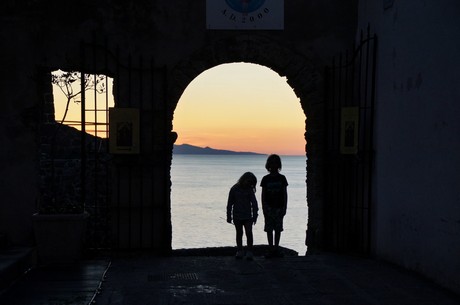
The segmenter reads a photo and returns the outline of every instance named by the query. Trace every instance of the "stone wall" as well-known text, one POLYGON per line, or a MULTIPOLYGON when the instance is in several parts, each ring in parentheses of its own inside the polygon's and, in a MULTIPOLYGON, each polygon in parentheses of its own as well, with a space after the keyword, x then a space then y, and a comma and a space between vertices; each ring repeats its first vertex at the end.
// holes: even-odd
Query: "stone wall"
POLYGON ((146 247, 168 251, 171 245, 170 198, 170 171, 172 148, 175 136, 171 128, 174 110, 184 89, 201 72, 216 65, 240 61, 264 65, 285 76, 299 98, 308 123, 306 131, 306 147, 308 154, 309 247, 313 249, 320 244, 323 217, 322 206, 323 87, 322 75, 333 54, 351 47, 356 28, 357 1, 285 1, 285 28, 281 31, 250 31, 207 30, 205 1, 172 2, 164 0, 150 1, 107 1, 103 3, 89 1, 71 2, 64 5, 55 0, 43 1, 9 1, 0 3, 1 39, 9 42, 0 48, 1 72, 8 76, 1 85, 3 115, 0 127, 0 137, 5 144, 1 156, 0 177, 7 177, 0 186, 3 200, 0 206, 0 232, 5 232, 17 244, 32 243, 30 216, 36 210, 40 195, 40 152, 42 117, 38 114, 50 107, 50 90, 39 76, 43 71, 53 71, 57 69, 104 73, 114 78, 114 94, 116 107, 135 107, 141 109, 141 154, 133 156, 114 156, 112 170, 115 183, 121 182, 124 191, 128 186, 124 176, 138 177, 130 181, 130 185, 144 190, 142 199, 113 194, 120 205, 136 204, 141 211, 135 215, 150 215, 142 223, 154 224, 141 229, 143 239, 124 237, 132 229, 124 219, 124 214, 116 213, 122 229, 114 230, 119 237, 117 244, 121 247, 146 247), (29 192, 21 192, 15 185, 28 184, 29 192), (81 42, 93 47, 82 48, 81 42))

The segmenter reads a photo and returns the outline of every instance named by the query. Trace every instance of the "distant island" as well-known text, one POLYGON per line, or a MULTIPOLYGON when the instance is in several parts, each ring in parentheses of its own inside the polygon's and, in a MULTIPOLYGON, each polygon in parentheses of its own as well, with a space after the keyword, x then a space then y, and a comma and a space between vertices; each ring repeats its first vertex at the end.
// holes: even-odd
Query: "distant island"
POLYGON ((226 150, 215 149, 208 147, 200 147, 187 144, 182 144, 180 145, 174 145, 174 148, 173 153, 176 154, 185 154, 208 155, 265 155, 263 154, 251 152, 241 152, 226 150))

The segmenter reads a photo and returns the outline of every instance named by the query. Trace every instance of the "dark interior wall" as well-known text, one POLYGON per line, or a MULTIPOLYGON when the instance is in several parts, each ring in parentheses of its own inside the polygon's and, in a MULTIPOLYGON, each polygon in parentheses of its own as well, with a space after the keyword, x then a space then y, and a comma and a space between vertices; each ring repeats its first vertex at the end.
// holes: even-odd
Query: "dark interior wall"
MULTIPOLYGON (((168 123, 158 127, 154 121, 143 121, 156 133, 168 135, 172 126, 172 115, 181 92, 193 78, 206 69, 218 64, 234 61, 247 61, 265 65, 286 76, 300 99, 312 130, 309 152, 317 154, 315 171, 320 171, 321 163, 321 100, 322 93, 321 76, 324 65, 328 64, 332 55, 351 46, 355 34, 357 1, 285 1, 285 30, 238 30, 206 30, 206 1, 107 1, 103 2, 84 1, 64 3, 57 1, 32 1, 7 1, 0 4, 1 39, 0 58, 2 119, 0 125, 0 137, 2 141, 0 164, 0 190, 2 197, 0 205, 0 232, 5 232, 13 244, 26 244, 32 242, 30 215, 35 211, 38 196, 39 174, 38 154, 42 105, 48 93, 37 74, 40 69, 57 69, 78 70, 81 66, 80 41, 106 43, 111 52, 120 54, 120 60, 126 64, 129 58, 137 58, 142 55, 153 59, 155 67, 165 67, 166 79, 159 79, 160 85, 153 94, 167 99, 169 113, 155 113, 156 106, 152 105, 153 116, 161 115, 168 123)), ((308 199, 321 201, 321 176, 315 176, 308 182, 316 192, 308 199)), ((149 155, 168 154, 168 150, 161 147, 161 143, 152 143, 149 155)), ((119 106, 123 105, 128 93, 122 81, 115 80, 120 89, 119 106)), ((152 184, 169 185, 166 175, 152 175, 152 184)), ((155 103, 158 99, 145 96, 142 104, 155 103)), ((170 194, 164 194, 153 200, 167 201, 170 194)), ((115 74, 115 65, 104 71, 107 75, 115 74)), ((319 211, 309 214, 320 222, 321 216, 319 211)), ((162 202, 168 207, 169 202, 162 202)))

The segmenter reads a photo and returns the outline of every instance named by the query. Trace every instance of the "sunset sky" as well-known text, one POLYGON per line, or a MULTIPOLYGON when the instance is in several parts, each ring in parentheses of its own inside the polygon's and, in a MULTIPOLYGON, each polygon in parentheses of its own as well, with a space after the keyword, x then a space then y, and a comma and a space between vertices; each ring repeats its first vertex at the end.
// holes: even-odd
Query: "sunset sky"
POLYGON ((233 63, 218 66, 204 72, 191 82, 182 95, 174 114, 173 128, 178 134, 177 144, 185 143, 203 147, 208 146, 213 148, 264 153, 275 153, 283 155, 305 155, 304 147, 305 117, 300 105, 300 101, 286 81, 286 78, 280 76, 269 68, 259 65, 243 63, 233 63))
MULTIPOLYGON (((275 153, 282 155, 305 155, 305 116, 301 108, 299 99, 287 83, 285 78, 280 76, 269 68, 259 65, 244 63, 234 63, 217 66, 204 72, 192 81, 186 89, 180 99, 174 114, 173 129, 179 135, 176 144, 189 144, 202 147, 208 146, 213 148, 240 151, 247 151, 270 154, 275 153)), ((57 121, 62 118, 65 103, 57 87, 54 88, 56 115, 57 121)), ((79 104, 71 103, 67 120, 79 120, 79 104)), ((87 94, 87 105, 91 106, 92 94, 87 94)), ((111 81, 108 88, 111 93, 111 81)), ((100 101, 105 101, 105 97, 101 97, 100 101)))

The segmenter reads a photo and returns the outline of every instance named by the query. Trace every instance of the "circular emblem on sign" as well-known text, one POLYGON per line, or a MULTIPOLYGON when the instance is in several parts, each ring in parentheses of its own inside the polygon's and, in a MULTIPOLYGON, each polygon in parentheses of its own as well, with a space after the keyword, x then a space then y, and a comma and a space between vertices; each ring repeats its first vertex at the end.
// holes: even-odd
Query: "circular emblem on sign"
POLYGON ((228 6, 229 6, 234 10, 241 13, 251 13, 259 9, 266 1, 267 0, 225 0, 228 6))

